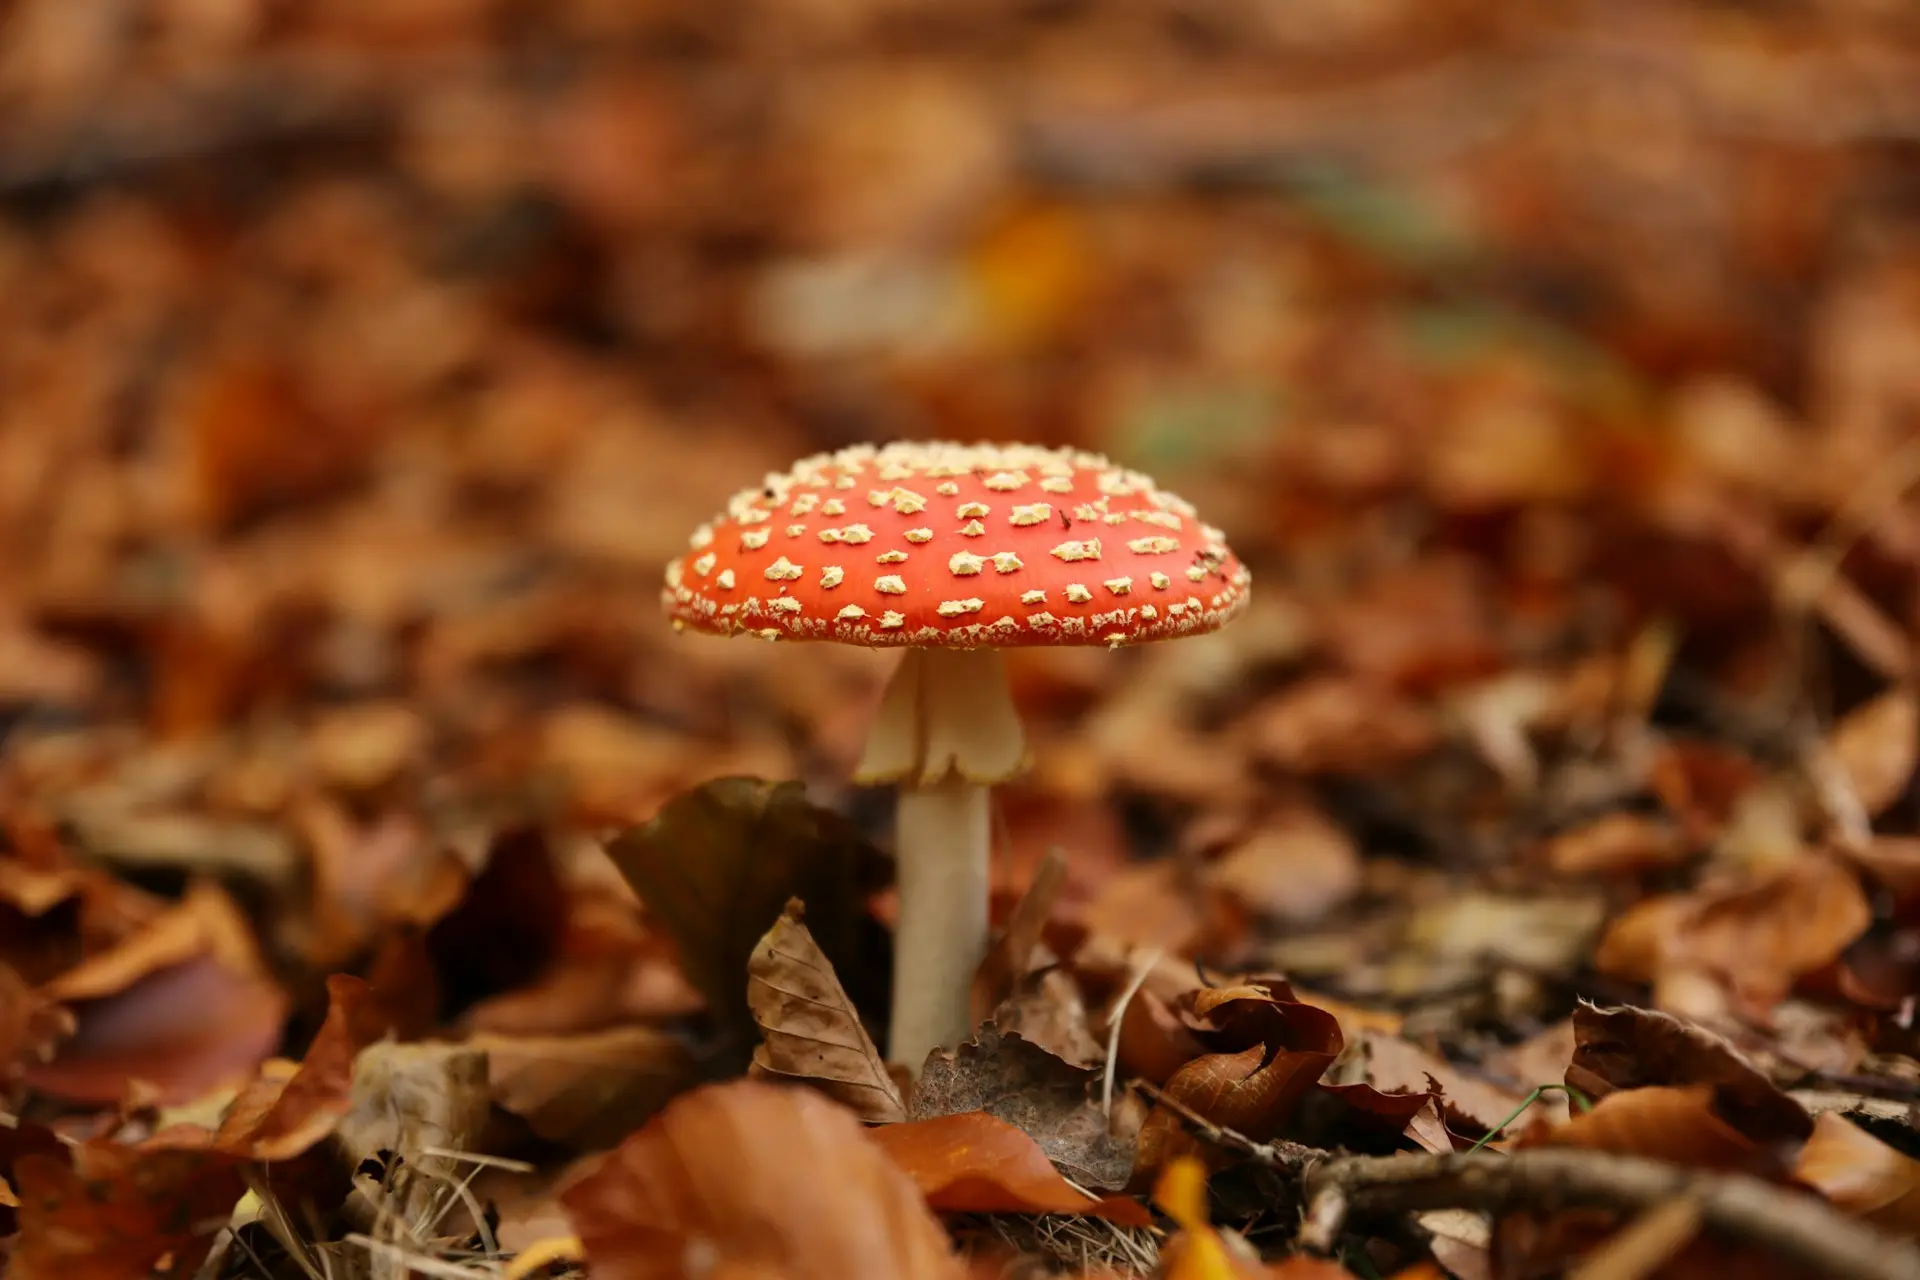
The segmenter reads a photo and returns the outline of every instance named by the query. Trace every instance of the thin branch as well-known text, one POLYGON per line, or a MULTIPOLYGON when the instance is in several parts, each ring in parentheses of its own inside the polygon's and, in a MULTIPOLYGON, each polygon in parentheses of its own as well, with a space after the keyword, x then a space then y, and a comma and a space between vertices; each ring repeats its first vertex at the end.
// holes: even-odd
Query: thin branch
POLYGON ((1702 1228, 1723 1238, 1753 1245, 1786 1261, 1801 1274, 1841 1280, 1920 1280, 1920 1249, 1842 1213, 1820 1199, 1745 1176, 1707 1173, 1643 1158, 1592 1151, 1541 1148, 1508 1155, 1468 1154, 1335 1158, 1307 1168, 1301 1180, 1310 1208, 1300 1241, 1305 1247, 1329 1251, 1347 1220, 1459 1207, 1489 1213, 1597 1208, 1637 1214, 1669 1201, 1688 1197, 1698 1202, 1702 1228))
POLYGON ((1350 1220, 1450 1208, 1494 1214, 1596 1207, 1636 1215, 1679 1198, 1697 1202, 1703 1230, 1764 1249, 1794 1264, 1804 1275, 1839 1280, 1920 1280, 1920 1248, 1842 1213, 1821 1199, 1745 1176, 1709 1173, 1642 1158, 1594 1151, 1538 1148, 1513 1153, 1405 1154, 1381 1157, 1346 1156, 1284 1140, 1262 1143, 1212 1122, 1144 1081, 1133 1081, 1132 1086, 1183 1121, 1199 1138, 1297 1179, 1307 1208, 1298 1243, 1303 1248, 1330 1254, 1350 1220))

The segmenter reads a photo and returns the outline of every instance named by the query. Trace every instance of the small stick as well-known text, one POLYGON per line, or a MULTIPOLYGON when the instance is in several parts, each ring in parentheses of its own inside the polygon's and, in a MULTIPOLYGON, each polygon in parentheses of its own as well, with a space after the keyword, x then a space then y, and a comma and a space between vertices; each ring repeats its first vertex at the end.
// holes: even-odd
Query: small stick
POLYGON ((1160 949, 1152 949, 1136 962, 1128 983, 1121 993, 1109 1015, 1109 1027, 1102 1090, 1102 1114, 1110 1120, 1117 1059, 1118 1043, 1126 1010, 1142 985, 1163 954, 1160 949))

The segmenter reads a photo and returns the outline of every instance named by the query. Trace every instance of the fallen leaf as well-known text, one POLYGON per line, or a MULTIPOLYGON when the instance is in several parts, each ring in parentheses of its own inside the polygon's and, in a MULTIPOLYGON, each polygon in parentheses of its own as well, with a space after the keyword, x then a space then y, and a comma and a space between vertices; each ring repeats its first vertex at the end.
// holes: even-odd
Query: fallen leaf
POLYGON ((1707 888, 1650 898, 1628 909, 1609 924, 1595 957, 1596 967, 1610 976, 1651 983, 1670 971, 1699 970, 1710 974, 1762 1008, 1783 997, 1797 979, 1833 962, 1871 923, 1871 911, 1853 871, 1835 859, 1809 853, 1771 873, 1732 888, 1707 888))
POLYGON ((652 821, 624 833, 607 846, 610 857, 676 943, 682 968, 724 1025, 738 1028, 744 1044, 754 1028, 741 979, 754 948, 791 897, 809 903, 810 932, 838 974, 851 975, 853 1003, 870 1007, 887 999, 883 932, 863 913, 865 898, 887 880, 887 863, 841 816, 808 803, 801 785, 735 777, 715 780, 673 798, 652 821))
POLYGON ((485 862, 451 910, 432 923, 425 940, 439 977, 444 1015, 456 1014, 488 996, 529 984, 541 976, 556 960, 567 918, 568 898, 545 832, 525 826, 502 829, 488 841, 485 862))
POLYGON ((870 1123, 888 1123, 905 1119, 906 1109, 896 1084, 827 960, 805 927, 802 903, 790 899, 783 914, 763 936, 747 962, 747 1000, 763 1042, 754 1050, 753 1073, 786 1082, 801 1082, 816 1087, 870 1123))
POLYGON ((979 1111, 1011 1124, 1034 1139, 1054 1164, 1081 1186, 1097 1190, 1117 1189, 1126 1183, 1132 1166, 1132 1150, 1111 1135, 1107 1118, 1089 1097, 1100 1072, 1072 1065, 1016 1034, 1004 1033, 991 1023, 983 1025, 969 1042, 930 1054, 911 1100, 911 1117, 916 1120, 979 1111))
POLYGON ((540 1137, 584 1150, 602 1149, 639 1126, 701 1078, 697 1060, 682 1039, 648 1026, 627 1026, 560 1036, 476 1034, 464 1041, 466 1047, 487 1053, 488 1083, 495 1105, 526 1120, 529 1128, 540 1137))
POLYGON ((180 903, 122 943, 44 985, 41 994, 70 1008, 76 1028, 49 1062, 27 1065, 22 1077, 35 1089, 78 1101, 107 1102, 119 1099, 138 1080, 161 1102, 182 1102, 240 1078, 270 1054, 280 1038, 288 999, 266 973, 246 923, 222 890, 197 883, 180 903))
POLYGON ((1127 1226, 1150 1226, 1151 1218, 1137 1202, 1123 1195, 1097 1199, 1074 1187, 1055 1167, 1039 1144, 1021 1129, 981 1110, 895 1124, 871 1131, 869 1136, 912 1178, 935 1211, 957 1213, 1073 1214, 1106 1218, 1127 1226))
POLYGON ((1869 877, 1892 896, 1895 914, 1905 920, 1914 920, 1920 913, 1920 836, 1876 835, 1860 848, 1849 850, 1847 856, 1864 870, 1869 877))
POLYGON ((1353 896, 1361 887, 1361 862, 1355 842, 1347 833, 1316 810, 1299 805, 1267 819, 1206 868, 1207 883, 1243 904, 1255 916, 1282 922, 1317 921, 1353 896))
POLYGON ((1105 1046, 1092 1035, 1091 1016, 1074 975, 1067 969, 1056 967, 1025 974, 1010 995, 996 1006, 990 1021, 1004 1033, 1015 1034, 1074 1066, 1087 1067, 1105 1062, 1105 1046))
MULTIPOLYGON (((1364 1082, 1391 1093, 1415 1093, 1434 1087, 1447 1108, 1472 1121, 1481 1131, 1496 1132, 1521 1104, 1523 1096, 1469 1075, 1407 1040, 1374 1032, 1362 1032, 1357 1046, 1365 1061, 1364 1082)), ((1525 1113, 1514 1124, 1522 1130, 1532 1122, 1525 1113)))
POLYGON ((1880 815, 1899 798, 1912 778, 1920 745, 1920 708, 1912 688, 1895 687, 1846 714, 1830 732, 1827 743, 1868 817, 1880 815))
POLYGON ((104 1142, 88 1142, 59 1155, 33 1154, 18 1158, 14 1169, 20 1230, 9 1272, 17 1280, 119 1280, 147 1273, 162 1256, 171 1254, 177 1271, 188 1274, 205 1255, 245 1188, 235 1160, 208 1150, 150 1150, 104 1142))
POLYGON ((1604 1009, 1582 1002, 1572 1017, 1575 1047, 1565 1082, 1595 1100, 1651 1086, 1703 1086, 1710 1089, 1715 1114, 1755 1143, 1798 1145, 1812 1132, 1807 1113, 1726 1040, 1710 1031, 1665 1013, 1627 1006, 1604 1009))
MULTIPOLYGON (((1181 1067, 1163 1088, 1168 1097, 1211 1122, 1259 1142, 1275 1136, 1335 1056, 1329 1052, 1270 1050, 1257 1044, 1239 1053, 1209 1054, 1181 1067)), ((1185 1119, 1164 1107, 1155 1105, 1140 1128, 1132 1186, 1142 1185, 1171 1158, 1199 1152, 1201 1143, 1187 1131, 1185 1119)))
POLYGON ((1539 854, 1543 862, 1557 874, 1569 876, 1598 875, 1633 875, 1676 865, 1689 853, 1681 833, 1665 822, 1640 814, 1621 810, 1557 834, 1545 841, 1539 854))
POLYGON ((1247 733, 1258 756, 1275 765, 1299 774, 1369 774, 1422 755, 1437 746, 1442 738, 1436 719, 1418 703, 1355 677, 1329 675, 1306 678, 1257 706, 1247 720, 1247 733))
POLYGON ((917 1187, 846 1110, 813 1090, 785 1088, 753 1080, 700 1088, 679 1098, 562 1194, 563 1205, 599 1280, 667 1280, 695 1275, 779 1276, 787 1280, 960 1280, 966 1273, 917 1187))
POLYGON ((1118 1046, 1118 1063, 1128 1074, 1162 1086, 1181 1067, 1204 1053, 1207 1048, 1165 999, 1142 986, 1127 1005, 1123 1013, 1118 1046))
POLYGON ((11 966, 0 962, 0 1085, 9 1082, 20 1062, 44 1062, 51 1057, 58 1042, 73 1031, 74 1021, 71 1014, 32 988, 11 966))
POLYGON ((264 1162, 285 1161, 306 1151, 332 1131, 349 1109, 356 1056, 386 1033, 391 1021, 370 987, 358 978, 338 974, 328 980, 328 1012, 295 1073, 282 1081, 261 1075, 241 1090, 228 1108, 211 1140, 212 1148, 245 1159, 264 1162))
POLYGON ((1839 1208, 1894 1233, 1909 1236, 1920 1235, 1920 1164, 1835 1112, 1824 1112, 1814 1120, 1812 1134, 1801 1150, 1793 1171, 1796 1178, 1820 1191, 1839 1208))
POLYGON ((1769 1165, 1759 1145, 1717 1115, 1714 1109, 1714 1091, 1708 1086, 1675 1087, 1654 1086, 1613 1093, 1597 1102, 1590 1111, 1576 1114, 1564 1123, 1548 1129, 1536 1129, 1520 1141, 1521 1146, 1547 1145, 1642 1156, 1688 1167, 1728 1172, 1763 1172, 1769 1165))
POLYGON ((1000 1005, 1012 997, 1030 968, 1044 927, 1057 902, 1066 880, 1066 856, 1054 849, 1042 858, 1028 887, 1014 907, 1004 930, 994 939, 975 974, 973 984, 973 1026, 988 1019, 1000 1005))

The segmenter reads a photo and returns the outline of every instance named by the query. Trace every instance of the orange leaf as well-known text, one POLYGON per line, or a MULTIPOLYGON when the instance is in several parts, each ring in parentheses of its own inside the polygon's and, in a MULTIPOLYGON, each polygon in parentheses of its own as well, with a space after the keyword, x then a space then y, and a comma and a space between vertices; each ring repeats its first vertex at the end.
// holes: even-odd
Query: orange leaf
POLYGON ((1894 688, 1850 712, 1834 727, 1827 742, 1868 816, 1877 816, 1900 798, 1916 766, 1916 749, 1920 747, 1920 721, 1913 689, 1894 688))
POLYGON ((1824 1112, 1816 1118, 1813 1135, 1801 1150, 1794 1172, 1798 1179, 1816 1188, 1839 1208, 1888 1230, 1909 1236, 1920 1235, 1920 1162, 1911 1159, 1835 1112, 1824 1112))
POLYGON ((975 1111, 880 1127, 869 1135, 916 1182, 931 1207, 941 1212, 983 1212, 1073 1214, 1102 1217, 1131 1226, 1150 1226, 1151 1218, 1137 1202, 1121 1195, 1092 1200, 1065 1180, 1034 1139, 1020 1129, 985 1112, 975 1111))
MULTIPOLYGON (((1260 1141, 1276 1133, 1332 1060, 1332 1053, 1281 1051, 1268 1058, 1266 1049, 1256 1045, 1239 1053, 1206 1055, 1184 1066, 1167 1081, 1165 1094, 1212 1122, 1260 1141)), ((1155 1107, 1141 1128, 1135 1162, 1135 1183, 1173 1158, 1198 1151, 1198 1142, 1186 1131, 1184 1119, 1164 1107, 1155 1107)))
POLYGON ((668 1280, 693 1274, 781 1277, 786 1280, 960 1280, 966 1273, 913 1181, 875 1144, 853 1115, 816 1092, 745 1080, 702 1088, 679 1098, 563 1194, 562 1204, 585 1248, 597 1280, 668 1280))
POLYGON ((1769 1005, 1785 995, 1796 980, 1833 962, 1871 923, 1871 909, 1852 870, 1832 858, 1809 854, 1754 882, 1733 888, 1706 888, 1648 899, 1612 921, 1595 955, 1597 968, 1611 976, 1649 982, 1681 970, 1705 970, 1756 1002, 1769 1005))
POLYGON ((1613 1093, 1597 1102, 1592 1109, 1546 1131, 1535 1131, 1521 1144, 1569 1147, 1654 1158, 1689 1167, 1722 1171, 1752 1171, 1763 1162, 1759 1147, 1713 1112, 1713 1090, 1705 1086, 1684 1087, 1651 1087, 1613 1093))
POLYGON ((329 1011, 296 1072, 282 1082, 263 1073, 243 1089, 228 1109, 212 1141, 213 1148, 251 1161, 284 1161, 309 1149, 330 1132, 349 1107, 354 1063, 358 1053, 386 1033, 390 1022, 365 981, 350 976, 336 975, 328 979, 329 1011))
POLYGON ((42 993, 71 1007, 76 1019, 76 1031, 49 1063, 28 1066, 23 1076, 34 1089, 78 1101, 108 1102, 120 1099, 134 1080, 149 1082, 160 1102, 182 1102, 242 1076, 267 1057, 279 1040, 288 1001, 266 972, 246 922, 224 892, 208 884, 196 884, 182 901, 116 947, 87 961, 44 986, 42 993))
POLYGON ((176 1274, 191 1274, 245 1190, 235 1161, 220 1153, 202 1150, 148 1151, 129 1146, 94 1141, 71 1150, 70 1160, 58 1155, 35 1154, 22 1157, 15 1165, 20 1233, 10 1273, 14 1280, 118 1280, 145 1274, 162 1255, 173 1254, 176 1274))

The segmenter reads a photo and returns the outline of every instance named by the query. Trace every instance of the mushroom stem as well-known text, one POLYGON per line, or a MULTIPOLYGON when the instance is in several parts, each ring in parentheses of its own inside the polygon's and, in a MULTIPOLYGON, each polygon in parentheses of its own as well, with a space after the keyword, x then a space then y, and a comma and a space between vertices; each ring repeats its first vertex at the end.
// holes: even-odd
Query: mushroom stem
POLYGON ((929 786, 906 786, 900 793, 897 813, 899 914, 893 988, 890 1058, 918 1074, 931 1050, 965 1041, 972 1032, 971 983, 987 945, 990 883, 989 787, 950 775, 929 786))
POLYGON ((1017 775, 1025 762, 1025 743, 1000 652, 989 649, 961 650, 909 649, 891 677, 855 777, 861 783, 898 782, 897 857, 900 912, 896 938, 890 1059, 918 1073, 929 1051, 964 1041, 972 1033, 971 983, 988 943, 990 786, 1017 775))

